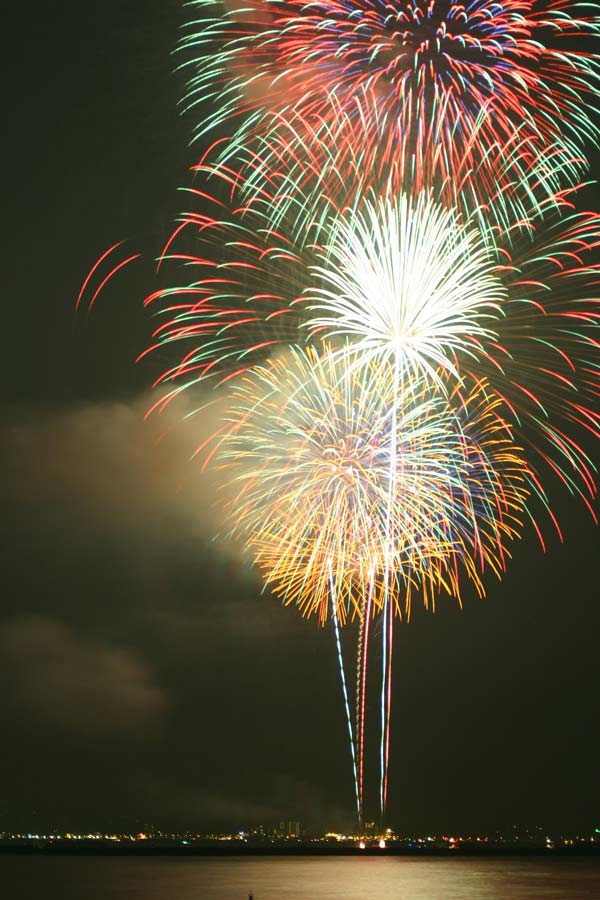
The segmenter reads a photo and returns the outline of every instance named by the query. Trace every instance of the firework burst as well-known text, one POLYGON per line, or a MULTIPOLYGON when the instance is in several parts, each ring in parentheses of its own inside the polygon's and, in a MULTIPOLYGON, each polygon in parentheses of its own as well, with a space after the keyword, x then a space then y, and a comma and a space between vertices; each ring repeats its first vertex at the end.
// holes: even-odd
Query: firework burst
POLYGON ((364 202, 361 211, 347 210, 321 227, 322 244, 299 245, 281 229, 270 228, 262 216, 242 207, 229 216, 220 208, 194 225, 196 232, 188 253, 171 253, 193 276, 187 283, 152 295, 147 304, 160 316, 153 348, 183 349, 179 364, 171 365, 159 379, 168 389, 158 406, 206 378, 221 382, 262 361, 280 347, 324 340, 342 347, 351 342, 357 357, 397 358, 399 374, 443 371, 477 380, 484 375, 505 404, 519 442, 528 446, 541 466, 538 493, 545 504, 543 471, 550 469, 589 505, 595 493, 594 470, 580 439, 585 430, 597 437, 600 431, 596 402, 600 389, 598 343, 600 267, 593 257, 600 242, 600 216, 572 211, 560 217, 533 220, 499 233, 494 250, 472 224, 423 195, 414 200, 401 195, 395 202, 387 198, 364 202))
POLYGON ((374 610, 383 609, 387 592, 398 615, 409 612, 411 595, 418 590, 428 604, 441 589, 459 598, 461 569, 483 594, 480 575, 486 565, 499 575, 504 567, 505 543, 518 535, 530 473, 497 410, 498 402, 480 382, 469 391, 439 392, 433 380, 423 377, 410 383, 399 395, 389 363, 358 366, 339 352, 317 357, 312 348, 291 351, 246 374, 232 387, 228 424, 220 438, 216 456, 233 487, 227 503, 234 532, 241 536, 271 590, 306 615, 316 614, 322 623, 332 615, 332 604, 341 623, 363 614, 366 595, 372 596, 374 610), (393 494, 389 499, 390 468, 394 469, 393 494), (386 568, 392 568, 394 576, 386 585, 386 568), (391 415, 395 396, 397 415, 391 415))
POLYGON ((307 4, 298 0, 266 0, 249 7, 229 6, 224 10, 205 0, 191 3, 200 16, 191 21, 181 48, 186 57, 182 67, 189 73, 187 106, 204 110, 198 135, 225 127, 230 137, 219 145, 216 159, 223 166, 242 156, 256 169, 244 173, 245 190, 252 190, 279 170, 281 159, 297 158, 300 166, 290 182, 305 190, 304 174, 313 161, 320 189, 332 171, 343 171, 346 184, 359 173, 375 173, 399 190, 415 183, 419 189, 477 172, 477 196, 495 195, 499 187, 528 183, 539 159, 555 156, 569 179, 582 170, 582 143, 598 136, 595 108, 600 68, 593 51, 600 27, 588 4, 575 5, 572 15, 563 0, 536 4, 529 0, 478 0, 467 6, 444 0, 390 4, 377 0, 358 0, 351 4, 330 0, 307 4))
POLYGON ((463 227, 455 213, 444 209, 423 195, 413 203, 403 194, 396 201, 367 202, 360 215, 340 218, 321 257, 323 261, 312 268, 317 286, 309 295, 308 304, 316 315, 306 325, 314 333, 324 332, 329 339, 338 336, 356 341, 361 357, 400 358, 405 378, 424 371, 435 378, 438 367, 457 375, 454 360, 458 352, 471 353, 473 344, 496 338, 495 330, 485 325, 500 315, 506 296, 502 283, 493 271, 493 263, 480 231, 463 227))

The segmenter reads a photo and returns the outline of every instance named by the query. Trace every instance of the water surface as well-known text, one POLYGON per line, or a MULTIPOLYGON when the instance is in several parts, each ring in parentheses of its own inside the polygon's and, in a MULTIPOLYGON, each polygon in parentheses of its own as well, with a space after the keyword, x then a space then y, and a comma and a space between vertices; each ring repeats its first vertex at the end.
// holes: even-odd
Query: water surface
POLYGON ((404 857, 282 858, 182 858, 80 857, 0 855, 0 895, 3 900, 248 900, 249 890, 253 891, 255 900, 555 900, 600 900, 600 859, 498 859, 417 859, 404 857))

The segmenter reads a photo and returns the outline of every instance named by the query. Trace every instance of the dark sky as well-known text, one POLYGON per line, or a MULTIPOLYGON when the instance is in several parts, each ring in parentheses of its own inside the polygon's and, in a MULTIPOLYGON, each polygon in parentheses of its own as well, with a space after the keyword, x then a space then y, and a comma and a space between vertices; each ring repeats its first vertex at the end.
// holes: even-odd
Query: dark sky
MULTIPOLYGON (((195 156, 187 145, 192 123, 179 118, 176 107, 182 86, 170 55, 184 14, 178 0, 69 2, 9 7, 5 29, 10 76, 4 110, 7 188, 3 320, 2 541, 4 587, 0 602, 1 739, 0 746, 0 827, 95 827, 138 819, 161 825, 239 827, 293 817, 318 827, 349 822, 354 794, 332 635, 261 592, 257 579, 232 549, 210 542, 217 527, 211 489, 187 458, 196 437, 192 428, 178 427, 160 444, 154 440, 166 421, 143 424, 150 370, 132 365, 149 332, 140 301, 153 286, 150 263, 135 264, 110 285, 91 317, 74 313, 74 299, 88 268, 109 244, 122 237, 151 259, 180 208, 177 193, 195 156)), ((565 530, 564 546, 550 536, 545 556, 530 535, 515 547, 513 564, 502 584, 490 583, 486 601, 467 598, 463 613, 446 601, 434 617, 419 613, 397 632, 389 821, 401 828, 433 831, 481 829, 518 822, 582 830, 600 822, 598 747, 599 629, 598 530, 579 506, 559 496, 554 505, 565 530)), ((370 740, 374 748, 377 722, 372 714, 370 740)))

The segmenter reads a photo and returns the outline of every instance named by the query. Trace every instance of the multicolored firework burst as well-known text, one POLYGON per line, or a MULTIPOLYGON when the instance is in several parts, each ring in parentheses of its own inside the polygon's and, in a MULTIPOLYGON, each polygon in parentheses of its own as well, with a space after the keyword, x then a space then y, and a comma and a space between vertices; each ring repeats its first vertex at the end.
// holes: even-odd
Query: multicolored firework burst
MULTIPOLYGON (((339 347, 351 342, 358 356, 397 358, 401 378, 440 369, 477 380, 484 375, 507 406, 519 440, 588 504, 595 493, 593 467, 577 436, 584 429, 598 436, 600 425, 596 402, 600 386, 598 343, 600 265, 592 257, 600 242, 600 217, 593 213, 578 213, 523 223, 498 235, 495 252, 456 212, 446 210, 424 195, 413 201, 403 197, 364 202, 361 213, 349 210, 329 222, 322 245, 300 246, 243 207, 230 217, 206 216, 199 221, 191 252, 171 254, 195 275, 188 283, 153 294, 147 302, 164 319, 157 328, 155 348, 185 347, 180 363, 170 367, 159 380, 168 388, 159 405, 206 378, 221 382, 268 357, 278 347, 322 339, 339 347)), ((540 479, 538 493, 543 499, 544 487, 540 479)))
POLYGON ((397 398, 396 436, 392 435, 393 369, 388 363, 357 365, 347 354, 327 353, 322 359, 311 348, 291 351, 244 375, 231 389, 228 423, 216 454, 235 490, 227 502, 235 532, 242 535, 266 581, 285 602, 296 604, 304 616, 314 614, 324 623, 334 607, 341 623, 362 614, 367 583, 375 609, 383 609, 383 574, 392 553, 394 609, 409 613, 411 592, 423 589, 426 602, 442 589, 460 598, 459 558, 480 592, 484 591, 473 560, 502 571, 503 536, 514 537, 515 511, 523 507, 523 466, 506 425, 500 423, 496 411, 498 403, 480 383, 466 394, 453 390, 451 398, 433 389, 431 378, 414 379, 397 398), (391 528, 387 525, 390 464, 395 470, 391 528), (507 479, 508 465, 516 467, 518 487, 500 488, 498 479, 507 479), (330 590, 331 578, 337 587, 333 597, 330 590))
POLYGON ((198 17, 191 20, 181 45, 188 79, 187 107, 203 111, 197 135, 225 127, 229 138, 221 142, 215 158, 221 166, 245 159, 244 190, 253 191, 278 174, 284 160, 284 180, 306 193, 306 176, 311 167, 317 172, 317 194, 333 182, 335 171, 343 173, 345 183, 364 185, 365 173, 399 190, 415 184, 420 189, 443 183, 450 187, 475 173, 478 197, 494 196, 500 187, 527 185, 543 159, 554 157, 569 180, 577 179, 585 165, 580 148, 585 140, 599 136, 595 107, 600 69, 594 50, 600 29, 600 19, 587 4, 575 4, 572 15, 565 0, 536 3, 531 0, 477 0, 467 5, 445 0, 391 4, 376 0, 305 2, 301 0, 264 0, 242 7, 238 4, 219 6, 210 0, 195 0, 198 17), (290 175, 289 158, 298 160, 298 167, 290 175))

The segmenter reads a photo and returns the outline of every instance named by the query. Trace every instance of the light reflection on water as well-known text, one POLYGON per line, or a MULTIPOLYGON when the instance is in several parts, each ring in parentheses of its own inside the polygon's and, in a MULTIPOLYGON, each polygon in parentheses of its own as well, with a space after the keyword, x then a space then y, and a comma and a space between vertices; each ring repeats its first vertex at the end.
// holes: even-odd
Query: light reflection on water
POLYGON ((133 858, 0 856, 0 889, 2 900, 248 900, 249 890, 253 891, 254 900, 554 900, 598 900, 600 896, 600 859, 416 859, 404 857, 285 858, 133 858))

